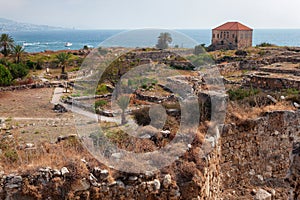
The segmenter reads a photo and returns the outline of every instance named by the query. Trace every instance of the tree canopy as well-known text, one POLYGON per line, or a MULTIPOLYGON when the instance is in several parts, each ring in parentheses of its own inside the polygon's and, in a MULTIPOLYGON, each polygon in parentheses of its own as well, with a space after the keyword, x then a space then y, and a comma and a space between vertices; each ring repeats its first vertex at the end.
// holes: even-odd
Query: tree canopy
POLYGON ((8 56, 14 46, 14 39, 8 34, 1 34, 0 40, 0 44, 1 52, 5 57, 8 56))
POLYGON ((0 86, 8 86, 10 85, 12 80, 12 76, 10 72, 4 65, 0 64, 0 86))
POLYGON ((61 52, 63 53, 58 53, 60 54, 56 55, 56 58, 58 62, 58 63, 61 67, 62 68, 62 72, 60 73, 65 74, 65 68, 67 64, 68 63, 71 56, 72 55, 64 52, 61 52))
POLYGON ((24 53, 24 49, 23 46, 19 45, 17 45, 13 47, 13 55, 15 56, 16 62, 17 63, 19 63, 23 53, 24 53))
POLYGON ((159 38, 158 36, 158 41, 156 45, 157 48, 162 49, 166 49, 168 48, 170 43, 172 42, 172 38, 170 33, 166 32, 162 33, 161 32, 159 38))

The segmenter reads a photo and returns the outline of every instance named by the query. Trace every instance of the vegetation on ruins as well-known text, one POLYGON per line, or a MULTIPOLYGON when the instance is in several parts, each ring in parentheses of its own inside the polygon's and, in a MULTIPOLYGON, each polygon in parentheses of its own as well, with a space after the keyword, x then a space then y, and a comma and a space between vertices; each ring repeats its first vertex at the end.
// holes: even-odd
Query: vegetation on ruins
POLYGON ((235 89, 233 88, 228 90, 228 93, 230 100, 234 101, 237 100, 242 100, 247 97, 253 96, 259 93, 259 90, 257 89, 255 89, 251 87, 250 89, 243 88, 239 88, 235 89))

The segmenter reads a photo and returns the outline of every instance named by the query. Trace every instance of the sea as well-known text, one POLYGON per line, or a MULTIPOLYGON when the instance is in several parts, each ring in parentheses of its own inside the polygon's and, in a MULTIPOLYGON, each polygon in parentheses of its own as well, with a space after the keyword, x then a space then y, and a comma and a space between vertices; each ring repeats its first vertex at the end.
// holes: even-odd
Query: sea
MULTIPOLYGON (((101 46, 112 46, 135 47, 153 47, 157 42, 157 38, 161 32, 170 32, 167 30, 147 30, 72 30, 40 31, 8 32, 14 39, 17 44, 23 45, 26 52, 42 52, 46 50, 52 50, 52 51, 69 49, 74 50, 81 49, 86 46, 95 48, 101 46)), ((266 42, 280 46, 300 46, 300 29, 255 29, 253 35, 253 44, 254 46, 263 42, 266 42)), ((211 41, 211 30, 207 29, 191 30, 183 29, 185 30, 172 30, 170 34, 173 39, 171 46, 187 47, 191 47, 196 44, 204 44, 208 47, 211 41)))

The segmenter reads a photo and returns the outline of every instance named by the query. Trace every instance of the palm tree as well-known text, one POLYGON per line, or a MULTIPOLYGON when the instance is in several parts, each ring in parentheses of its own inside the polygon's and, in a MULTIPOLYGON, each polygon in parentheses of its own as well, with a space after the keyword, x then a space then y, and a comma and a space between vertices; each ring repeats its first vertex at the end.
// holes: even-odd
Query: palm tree
POLYGON ((157 48, 162 49, 166 49, 168 48, 168 44, 172 42, 172 38, 170 33, 166 32, 162 33, 160 33, 160 36, 158 38, 158 42, 156 46, 157 48))
POLYGON ((10 35, 6 34, 1 34, 0 41, 0 47, 2 50, 1 52, 3 53, 5 57, 9 55, 7 54, 9 54, 11 49, 12 49, 14 45, 14 41, 12 37, 10 35))
POLYGON ((120 107, 122 111, 121 118, 121 123, 122 125, 126 123, 125 111, 127 108, 129 104, 130 98, 129 96, 121 96, 117 101, 118 106, 120 107))
POLYGON ((24 53, 24 49, 21 45, 17 45, 13 47, 13 55, 15 56, 16 62, 17 63, 19 63, 22 55, 24 53))
POLYGON ((57 56, 56 54, 56 59, 58 60, 58 64, 62 69, 61 75, 62 74, 66 74, 65 71, 66 65, 67 65, 69 60, 71 56, 71 54, 63 52, 61 54, 60 52, 57 56))

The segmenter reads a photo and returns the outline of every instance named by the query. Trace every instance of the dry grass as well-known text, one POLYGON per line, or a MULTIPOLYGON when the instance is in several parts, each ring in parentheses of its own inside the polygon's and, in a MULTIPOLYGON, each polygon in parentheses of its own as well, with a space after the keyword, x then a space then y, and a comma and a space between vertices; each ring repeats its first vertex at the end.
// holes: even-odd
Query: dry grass
POLYGON ((43 118, 41 117, 53 118, 62 116, 62 114, 58 114, 52 111, 53 106, 50 102, 52 98, 53 88, 43 88, 39 89, 32 89, 15 91, 3 92, 0 93, 0 117, 28 117, 43 118))
MULTIPOLYGON (((94 163, 98 163, 88 152, 81 144, 76 138, 71 138, 62 142, 55 144, 51 144, 46 142, 38 144, 34 148, 24 149, 19 149, 19 145, 16 139, 17 135, 14 135, 14 141, 9 147, 11 150, 16 152, 16 158, 13 160, 9 158, 6 154, 2 155, 1 158, 0 164, 5 172, 14 173, 22 173, 26 171, 33 171, 39 168, 44 167, 50 167, 53 169, 60 169, 65 166, 69 165, 70 162, 76 162, 81 163, 81 159, 85 159, 94 163)), ((0 143, 3 144, 3 141, 0 143)))
POLYGON ((274 111, 283 110, 295 110, 295 108, 291 106, 290 102, 282 101, 284 102, 279 102, 275 105, 270 105, 261 107, 255 106, 257 107, 248 106, 250 105, 243 104, 240 102, 229 102, 227 108, 227 113, 226 122, 243 121, 249 119, 254 119, 259 117, 262 113, 274 111))

